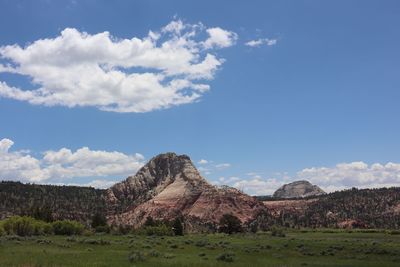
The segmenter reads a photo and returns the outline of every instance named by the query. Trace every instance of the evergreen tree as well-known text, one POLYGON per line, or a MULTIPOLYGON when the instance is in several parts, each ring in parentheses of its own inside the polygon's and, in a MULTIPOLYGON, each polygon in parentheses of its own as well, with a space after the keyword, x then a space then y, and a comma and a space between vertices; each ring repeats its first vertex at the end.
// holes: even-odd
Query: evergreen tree
POLYGON ((241 226, 241 221, 235 216, 231 214, 224 214, 221 218, 219 224, 219 231, 225 233, 229 234, 241 232, 243 231, 242 224, 241 226))
POLYGON ((182 218, 177 217, 173 222, 173 230, 175 235, 179 236, 183 236, 184 234, 183 223, 182 218))

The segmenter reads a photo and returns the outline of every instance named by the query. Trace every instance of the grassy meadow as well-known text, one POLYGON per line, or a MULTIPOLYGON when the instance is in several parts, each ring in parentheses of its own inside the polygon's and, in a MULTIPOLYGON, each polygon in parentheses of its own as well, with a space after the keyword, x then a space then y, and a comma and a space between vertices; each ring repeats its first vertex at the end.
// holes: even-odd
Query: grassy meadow
POLYGON ((364 266, 400 266, 400 234, 381 231, 343 231, 321 230, 317 231, 305 230, 286 232, 284 237, 273 236, 269 233, 228 235, 222 234, 174 236, 115 235, 105 234, 97 234, 90 236, 34 236, 30 237, 4 236, 0 237, 0 266, 153 266, 161 267, 166 266, 253 266, 364 266))

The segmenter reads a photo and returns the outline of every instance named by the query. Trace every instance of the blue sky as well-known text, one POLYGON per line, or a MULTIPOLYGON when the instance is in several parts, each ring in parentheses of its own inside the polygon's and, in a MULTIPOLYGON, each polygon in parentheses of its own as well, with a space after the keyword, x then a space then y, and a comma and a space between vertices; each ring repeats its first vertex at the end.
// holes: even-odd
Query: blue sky
MULTIPOLYGON (((169 151, 189 155, 209 180, 216 184, 228 183, 252 194, 268 194, 285 182, 301 178, 311 180, 329 191, 355 186, 362 187, 400 185, 400 122, 400 59, 400 4, 395 1, 252 1, 161 1, 22 1, 0 0, 0 7, 0 76, 4 91, 0 95, 0 152, 3 161, 0 172, 3 179, 50 183, 73 183, 103 186, 122 179, 156 154, 169 151), (107 40, 116 43, 136 37, 143 42, 150 31, 160 34, 156 46, 175 37, 175 31, 161 30, 172 22, 181 22, 187 34, 194 29, 199 32, 193 39, 196 43, 191 55, 198 58, 193 64, 203 62, 208 52, 218 62, 206 70, 180 68, 176 59, 162 63, 150 61, 124 69, 124 55, 118 47, 110 52, 119 54, 103 71, 122 70, 125 75, 150 73, 164 76, 162 87, 155 90, 152 82, 140 88, 142 97, 127 98, 123 93, 110 104, 114 110, 104 112, 103 93, 119 94, 113 83, 102 84, 95 91, 91 86, 101 80, 82 72, 82 76, 56 73, 62 64, 84 64, 80 60, 107 40), (65 39, 85 35, 91 37, 108 31, 110 37, 103 37, 78 53, 68 54, 64 44, 51 53, 44 49, 36 51, 39 59, 52 67, 47 72, 25 49, 42 39, 54 40, 64 32, 65 39), (183 95, 197 94, 196 100, 176 99, 176 95, 162 96, 168 82, 177 78, 202 85, 202 89, 195 89, 193 84, 181 90, 183 95), (54 95, 31 98, 21 96, 21 92, 32 92, 43 86, 54 95), (97 163, 117 170, 87 172, 97 163), (73 97, 89 86, 90 93, 77 99, 73 97), (77 161, 85 156, 91 159, 86 165, 77 161), (220 29, 211 41, 210 29, 220 29), (27 53, 19 55, 14 43, 27 53), (63 78, 63 82, 51 79, 52 75, 63 78), (5 88, 19 90, 12 95, 5 88), (79 82, 81 88, 70 87, 79 82), (61 86, 65 94, 58 95, 61 86), (76 29, 67 33, 65 28, 76 29)), ((128 80, 124 80, 128 91, 132 90, 128 80)))

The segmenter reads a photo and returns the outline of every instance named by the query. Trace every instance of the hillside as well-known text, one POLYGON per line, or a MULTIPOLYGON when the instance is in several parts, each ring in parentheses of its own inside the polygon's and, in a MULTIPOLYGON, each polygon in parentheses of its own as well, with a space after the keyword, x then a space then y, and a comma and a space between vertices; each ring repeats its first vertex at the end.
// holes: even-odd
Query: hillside
POLYGON ((304 199, 290 200, 282 200, 262 201, 268 210, 270 215, 273 216, 268 219, 273 219, 274 223, 291 227, 328 227, 351 228, 393 228, 398 229, 400 226, 400 188, 359 189, 353 189, 335 192, 317 197, 312 197, 304 199))
POLYGON ((25 184, 18 182, 4 181, 0 183, 0 219, 13 215, 28 215, 36 217, 44 217, 48 219, 71 219, 80 221, 86 223, 90 221, 92 216, 97 212, 104 213, 106 205, 103 197, 104 191, 88 187, 68 186, 25 184))
POLYGON ((188 156, 165 153, 153 158, 134 175, 106 190, 83 187, 24 184, 17 182, 0 182, 0 219, 14 215, 30 215, 48 220, 63 219, 73 219, 89 224, 94 214, 99 213, 106 216, 110 225, 127 225, 135 228, 140 227, 149 216, 159 220, 172 220, 178 216, 184 219, 186 232, 215 231, 220 218, 227 213, 236 215, 244 226, 254 229, 266 229, 274 224, 289 227, 350 227, 373 228, 400 228, 400 188, 365 189, 361 190, 355 189, 296 199, 255 198, 245 194, 234 188, 228 187, 217 187, 210 184, 200 174, 188 156))

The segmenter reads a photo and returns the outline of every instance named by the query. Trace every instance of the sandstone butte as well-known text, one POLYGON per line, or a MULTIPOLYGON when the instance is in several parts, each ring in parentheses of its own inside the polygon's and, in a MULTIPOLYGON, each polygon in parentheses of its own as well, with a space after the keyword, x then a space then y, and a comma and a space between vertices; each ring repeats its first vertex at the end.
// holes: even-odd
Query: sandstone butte
POLYGON ((153 219, 171 220, 179 216, 184 218, 187 231, 206 231, 216 225, 224 214, 228 213, 237 216, 244 225, 255 219, 259 212, 265 209, 264 205, 254 197, 245 194, 234 188, 228 187, 217 187, 210 184, 199 173, 188 156, 171 153, 164 153, 153 158, 134 175, 121 182, 114 185, 106 191, 105 197, 109 207, 108 220, 110 224, 119 225, 130 225, 136 228, 141 226, 150 215, 153 219))

